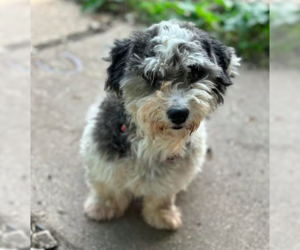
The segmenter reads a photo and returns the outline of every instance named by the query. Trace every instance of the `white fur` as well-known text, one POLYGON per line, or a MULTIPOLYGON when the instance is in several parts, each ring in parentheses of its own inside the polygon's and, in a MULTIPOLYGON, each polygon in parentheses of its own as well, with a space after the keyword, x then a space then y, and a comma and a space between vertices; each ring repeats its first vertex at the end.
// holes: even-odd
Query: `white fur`
POLYGON ((107 156, 100 153, 93 139, 92 134, 95 124, 95 116, 98 112, 93 104, 90 110, 89 115, 89 119, 84 131, 81 143, 81 154, 83 158, 87 173, 87 181, 90 186, 99 183, 104 183, 113 189, 120 191, 125 189, 128 190, 136 196, 153 195, 162 196, 178 192, 186 188, 191 181, 200 170, 205 158, 206 150, 206 135, 204 121, 198 130, 194 133, 190 139, 191 143, 191 148, 185 152, 185 158, 175 160, 171 163, 165 162, 146 162, 135 155, 137 148, 142 148, 148 155, 152 155, 151 150, 155 150, 155 147, 149 147, 149 141, 146 139, 137 140, 132 142, 132 157, 121 159, 114 161, 107 161, 107 156), (91 111, 94 112, 94 116, 91 115, 91 111))
POLYGON ((180 57, 185 67, 197 64, 202 65, 215 71, 215 75, 218 75, 222 69, 208 58, 205 53, 201 53, 202 48, 201 44, 198 39, 193 39, 195 36, 190 30, 180 27, 177 22, 164 22, 164 21, 150 28, 159 27, 159 34, 150 41, 158 44, 153 48, 157 56, 146 58, 143 63, 144 71, 145 74, 150 77, 155 71, 159 71, 164 77, 165 71, 172 60, 175 52, 180 53, 180 57), (185 46, 189 47, 190 52, 185 50, 180 52, 179 51, 178 46, 185 43, 185 46))
POLYGON ((238 68, 240 65, 241 58, 237 57, 233 48, 231 49, 233 50, 230 62, 228 69, 228 75, 233 76, 237 76, 238 74, 238 68))

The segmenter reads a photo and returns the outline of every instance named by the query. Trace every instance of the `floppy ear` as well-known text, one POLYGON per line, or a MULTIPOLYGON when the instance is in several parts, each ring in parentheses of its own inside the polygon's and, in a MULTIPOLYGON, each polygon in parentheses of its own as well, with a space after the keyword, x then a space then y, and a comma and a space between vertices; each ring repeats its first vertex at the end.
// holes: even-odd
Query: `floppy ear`
POLYGON ((122 40, 118 40, 115 42, 115 46, 111 49, 109 61, 111 61, 111 65, 107 68, 108 77, 106 81, 105 88, 105 90, 112 91, 113 91, 120 97, 122 94, 120 88, 120 82, 124 75, 127 61, 131 52, 131 40, 129 39, 126 39, 122 40))
POLYGON ((229 77, 233 77, 237 75, 238 75, 237 67, 241 65, 239 63, 241 59, 237 57, 235 53, 235 49, 232 47, 228 47, 219 41, 212 38, 211 42, 212 48, 212 52, 215 56, 217 60, 218 65, 221 66, 224 72, 229 77))
POLYGON ((214 89, 215 94, 217 95, 218 103, 223 103, 223 95, 225 92, 227 87, 232 84, 231 78, 238 75, 237 68, 240 64, 240 58, 237 57, 235 53, 235 49, 231 47, 228 47, 219 41, 215 39, 211 38, 210 40, 204 40, 203 45, 209 56, 213 62, 214 62, 222 69, 220 73, 216 78, 216 89, 214 89))

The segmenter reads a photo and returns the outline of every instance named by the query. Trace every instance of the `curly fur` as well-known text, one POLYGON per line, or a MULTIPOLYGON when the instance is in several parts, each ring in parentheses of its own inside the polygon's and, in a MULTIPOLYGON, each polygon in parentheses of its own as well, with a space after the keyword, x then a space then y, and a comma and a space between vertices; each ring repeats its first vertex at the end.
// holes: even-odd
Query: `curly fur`
POLYGON ((145 31, 136 32, 129 38, 115 43, 110 55, 111 64, 107 71, 108 75, 105 88, 108 92, 106 99, 100 104, 93 105, 89 113, 81 144, 81 153, 85 164, 88 184, 91 192, 85 204, 85 212, 90 218, 101 220, 117 218, 123 215, 133 197, 144 197, 143 215, 147 223, 158 229, 178 229, 182 224, 180 211, 175 205, 175 197, 178 192, 186 188, 200 170, 205 158, 206 146, 205 117, 212 113, 223 100, 223 96, 227 87, 232 84, 231 77, 237 74, 237 67, 240 62, 233 49, 210 37, 204 32, 195 28, 192 24, 173 21, 165 21, 150 27, 145 31), (188 117, 179 127, 171 121, 167 111, 174 107, 189 110, 188 117), (125 125, 126 131, 122 129, 125 125))

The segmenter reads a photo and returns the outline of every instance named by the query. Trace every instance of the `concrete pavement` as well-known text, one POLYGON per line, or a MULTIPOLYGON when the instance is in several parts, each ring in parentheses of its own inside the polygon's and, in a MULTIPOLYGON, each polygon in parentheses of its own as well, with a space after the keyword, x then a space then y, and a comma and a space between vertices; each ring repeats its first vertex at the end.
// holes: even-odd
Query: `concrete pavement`
POLYGON ((273 69, 271 74, 270 123, 270 162, 271 166, 270 177, 270 246, 272 250, 279 250, 283 249, 294 250, 300 249, 300 243, 299 239, 300 235, 300 195, 299 197, 300 189, 300 153, 300 140, 299 129, 300 115, 298 110, 300 105, 300 100, 298 96, 299 90, 299 71, 283 69, 273 69))
POLYGON ((0 231, 2 231, 2 227, 1 223, 5 223, 18 229, 24 229, 29 235, 30 213, 30 113, 30 54, 29 39, 30 35, 29 18, 29 10, 28 1, 24 0, 16 0, 10 1, 4 0, 0 2, 0 76, 0 132, 1 136, 0 145, 0 231))
MULTIPOLYGON (((104 98, 103 89, 107 64, 100 59, 108 55, 109 49, 115 39, 127 36, 135 27, 119 21, 115 20, 107 31, 100 34, 40 51, 33 55, 32 60, 32 178, 32 214, 35 221, 52 231, 59 242, 61 249, 111 250, 115 249, 130 250, 138 250, 142 249, 153 250, 167 249, 176 250, 241 250, 245 249, 258 250, 268 249, 268 213, 269 201, 268 184, 269 120, 268 103, 269 99, 268 78, 268 70, 251 70, 244 65, 225 99, 225 105, 215 112, 208 121, 209 143, 213 151, 212 159, 206 162, 202 174, 193 182, 188 191, 179 195, 177 202, 183 212, 184 227, 177 232, 172 233, 153 229, 144 223, 141 217, 139 201, 135 202, 123 218, 112 222, 97 223, 89 220, 82 214, 82 205, 87 193, 79 151, 79 142, 84 124, 84 119, 87 108, 97 97, 104 98)), ((32 7, 38 12, 38 4, 32 7)), ((36 21, 32 29, 39 25, 36 21)), ((43 18, 47 20, 47 14, 43 18)))

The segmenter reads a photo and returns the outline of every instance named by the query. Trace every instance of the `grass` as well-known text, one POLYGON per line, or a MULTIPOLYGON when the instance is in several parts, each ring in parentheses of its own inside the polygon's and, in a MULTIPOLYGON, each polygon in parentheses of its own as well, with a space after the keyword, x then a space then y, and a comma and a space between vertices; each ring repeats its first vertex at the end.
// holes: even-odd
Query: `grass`
POLYGON ((129 13, 138 21, 147 24, 159 22, 163 20, 176 19, 190 21, 196 24, 199 28, 203 29, 222 41, 226 44, 236 48, 238 55, 242 57, 244 61, 247 61, 257 65, 267 67, 269 63, 269 8, 267 4, 260 2, 246 3, 242 1, 224 0, 175 1, 155 0, 149 1, 127 0, 79 0, 84 11, 105 11, 121 15, 125 15, 129 13))

